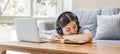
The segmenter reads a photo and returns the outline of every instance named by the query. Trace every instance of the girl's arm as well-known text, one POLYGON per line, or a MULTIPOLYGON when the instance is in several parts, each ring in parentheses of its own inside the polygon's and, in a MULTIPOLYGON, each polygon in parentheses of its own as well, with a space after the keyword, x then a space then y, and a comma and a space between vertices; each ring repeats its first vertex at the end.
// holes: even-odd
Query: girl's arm
POLYGON ((63 37, 64 39, 68 39, 73 41, 77 41, 86 42, 91 42, 92 40, 93 39, 91 34, 76 34, 72 35, 64 35, 63 37))
POLYGON ((40 32, 39 31, 39 36, 40 38, 49 39, 59 40, 62 39, 62 36, 56 33, 54 33, 50 35, 40 32))
POLYGON ((91 34, 75 34, 71 35, 73 34, 69 35, 65 35, 61 36, 56 33, 52 34, 53 35, 48 35, 43 33, 39 33, 39 37, 42 38, 48 39, 61 40, 67 39, 73 41, 78 41, 87 42, 91 42, 93 38, 91 34))

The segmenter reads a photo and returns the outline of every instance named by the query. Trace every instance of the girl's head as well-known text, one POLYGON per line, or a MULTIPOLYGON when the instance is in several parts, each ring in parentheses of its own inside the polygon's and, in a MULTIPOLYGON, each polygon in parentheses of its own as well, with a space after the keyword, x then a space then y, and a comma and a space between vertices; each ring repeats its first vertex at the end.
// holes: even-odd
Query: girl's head
POLYGON ((77 34, 80 28, 79 23, 79 21, 77 17, 74 13, 70 12, 65 12, 61 14, 58 18, 56 22, 56 29, 57 33, 61 35, 65 34, 66 35, 73 34, 77 34))

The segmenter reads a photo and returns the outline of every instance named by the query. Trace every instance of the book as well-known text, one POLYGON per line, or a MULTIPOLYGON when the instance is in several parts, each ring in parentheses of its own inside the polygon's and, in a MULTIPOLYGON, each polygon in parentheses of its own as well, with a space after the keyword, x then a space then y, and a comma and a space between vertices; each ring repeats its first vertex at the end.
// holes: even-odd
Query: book
POLYGON ((63 39, 59 40, 51 40, 51 42, 61 43, 68 44, 83 44, 87 42, 83 41, 74 41, 67 39, 63 39))
POLYGON ((66 39, 62 41, 62 43, 71 44, 82 44, 86 42, 84 41, 74 41, 67 39, 66 39))

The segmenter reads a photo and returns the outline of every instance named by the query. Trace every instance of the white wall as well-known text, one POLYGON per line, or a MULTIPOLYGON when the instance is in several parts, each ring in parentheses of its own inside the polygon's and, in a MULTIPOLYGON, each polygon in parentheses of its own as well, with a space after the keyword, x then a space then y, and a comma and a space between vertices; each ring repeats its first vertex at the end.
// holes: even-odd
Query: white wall
POLYGON ((120 9, 120 0, 73 0, 73 6, 72 4, 73 9, 83 8, 92 9, 101 8, 114 7, 119 7, 120 9))

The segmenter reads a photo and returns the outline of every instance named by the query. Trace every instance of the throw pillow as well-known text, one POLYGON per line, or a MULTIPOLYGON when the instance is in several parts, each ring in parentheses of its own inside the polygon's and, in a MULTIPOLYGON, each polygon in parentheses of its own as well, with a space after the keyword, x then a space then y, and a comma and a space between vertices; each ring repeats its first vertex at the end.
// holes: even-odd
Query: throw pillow
POLYGON ((102 16, 97 15, 97 23, 98 27, 97 25, 97 30, 96 34, 95 39, 100 40, 120 40, 120 15, 100 15, 102 16))

